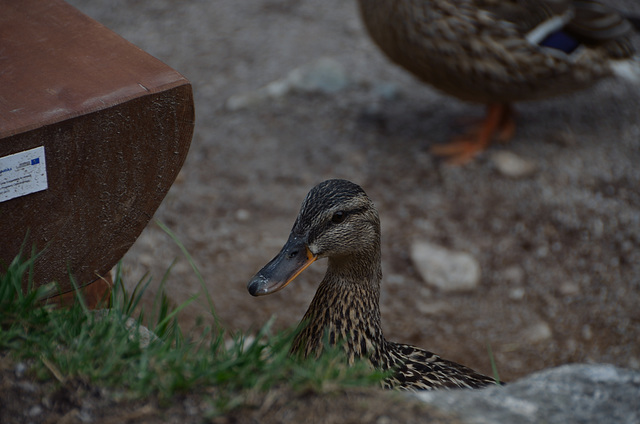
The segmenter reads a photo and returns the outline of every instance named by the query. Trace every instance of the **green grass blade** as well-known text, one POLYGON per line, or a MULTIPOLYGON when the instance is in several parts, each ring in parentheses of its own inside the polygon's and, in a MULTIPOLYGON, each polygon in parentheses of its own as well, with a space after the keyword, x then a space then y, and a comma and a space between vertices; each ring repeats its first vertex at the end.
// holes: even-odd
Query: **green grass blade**
POLYGON ((206 297, 209 308, 210 313, 214 319, 217 327, 219 324, 219 320, 215 311, 213 300, 207 288, 203 277, 193 259, 193 258, 184 245, 170 229, 163 223, 155 219, 155 223, 166 233, 167 233, 174 242, 180 249, 187 259, 199 282, 204 293, 206 297))

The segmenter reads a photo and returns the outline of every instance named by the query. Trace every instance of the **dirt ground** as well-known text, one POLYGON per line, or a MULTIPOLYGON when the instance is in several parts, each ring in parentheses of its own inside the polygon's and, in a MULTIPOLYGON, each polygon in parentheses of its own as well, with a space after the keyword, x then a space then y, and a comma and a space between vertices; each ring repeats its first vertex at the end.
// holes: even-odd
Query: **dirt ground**
MULTIPOLYGON (((518 105, 518 130, 511 144, 495 146, 466 167, 451 167, 429 155, 429 147, 461 132, 460 118, 482 116, 484 108, 443 96, 389 63, 368 38, 358 17, 355 0, 304 0, 94 1, 72 0, 73 5, 184 74, 193 84, 196 106, 196 128, 189 156, 181 173, 155 217, 169 226, 190 252, 204 277, 221 320, 231 330, 251 331, 275 315, 277 328, 291 327, 301 319, 325 270, 319 262, 283 291, 271 296, 253 299, 246 290, 247 280, 278 252, 287 237, 303 198, 312 186, 326 178, 345 178, 360 184, 379 208, 382 224, 384 277, 381 302, 383 326, 387 339, 415 344, 488 374, 491 370, 487 345, 491 346, 501 378, 509 381, 541 369, 574 362, 599 362, 640 369, 640 85, 618 80, 605 81, 591 90, 552 100, 518 105), (481 284, 471 292, 452 294, 429 288, 420 278, 410 259, 410 245, 418 239, 472 254, 481 264, 481 284), (229 97, 254 91, 321 57, 331 57, 346 67, 351 84, 335 94, 295 93, 230 112, 224 105, 229 97), (536 172, 521 178, 510 178, 497 170, 491 153, 507 150, 536 165, 536 172), (383 87, 392 87, 392 95, 385 95, 383 87)), ((126 278, 132 283, 148 271, 157 283, 174 258, 178 258, 166 288, 178 304, 200 289, 196 276, 176 245, 155 224, 150 224, 124 259, 126 278)), ((203 301, 183 314, 185 326, 208 310, 203 301)), ((614 3, 640 14, 640 6, 635 0, 614 3)))
POLYGON ((319 396, 315 394, 297 393, 275 388, 264 397, 260 395, 248 400, 250 406, 236 409, 222 416, 211 413, 211 393, 192 393, 166 401, 156 399, 128 400, 114 391, 97 388, 77 380, 68 381, 63 384, 57 382, 39 383, 28 376, 15 372, 19 367, 7 358, 0 355, 0 419, 3 424, 66 424, 81 423, 124 424, 128 423, 143 424, 193 424, 207 422, 214 424, 258 423, 271 424, 286 422, 320 424, 362 423, 397 424, 417 424, 427 422, 435 424, 459 424, 459 420, 439 412, 415 399, 407 399, 399 394, 378 390, 347 390, 319 396))

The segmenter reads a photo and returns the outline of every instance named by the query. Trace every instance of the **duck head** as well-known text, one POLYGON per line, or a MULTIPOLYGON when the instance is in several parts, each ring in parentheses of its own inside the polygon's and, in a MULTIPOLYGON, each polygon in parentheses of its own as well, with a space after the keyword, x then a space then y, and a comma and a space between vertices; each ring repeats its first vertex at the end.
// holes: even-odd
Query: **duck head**
POLYGON ((279 291, 292 281, 315 260, 325 257, 329 257, 329 269, 361 263, 357 258, 370 258, 379 262, 380 225, 378 214, 374 206, 361 187, 347 180, 333 179, 320 183, 311 190, 304 200, 287 242, 279 253, 250 280, 247 287, 250 294, 254 296, 266 295, 279 291))

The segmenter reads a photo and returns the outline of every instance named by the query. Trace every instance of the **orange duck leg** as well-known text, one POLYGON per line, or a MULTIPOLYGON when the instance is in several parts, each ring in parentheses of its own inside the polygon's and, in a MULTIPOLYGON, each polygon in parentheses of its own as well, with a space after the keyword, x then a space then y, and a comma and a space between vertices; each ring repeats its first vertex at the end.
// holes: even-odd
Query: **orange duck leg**
POLYGON ((479 125, 463 135, 455 138, 450 143, 432 146, 431 151, 435 156, 447 157, 447 163, 455 165, 462 165, 467 163, 479 153, 485 150, 491 142, 495 139, 501 142, 507 142, 512 138, 515 132, 515 122, 512 109, 509 104, 491 104, 488 107, 487 117, 479 125))

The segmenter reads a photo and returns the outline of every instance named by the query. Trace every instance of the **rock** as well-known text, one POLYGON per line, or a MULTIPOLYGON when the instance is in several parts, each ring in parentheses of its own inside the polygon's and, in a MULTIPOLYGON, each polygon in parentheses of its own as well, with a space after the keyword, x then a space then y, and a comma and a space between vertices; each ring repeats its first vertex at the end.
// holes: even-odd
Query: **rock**
POLYGON ((411 260, 425 282, 430 285, 445 291, 464 291, 471 290, 477 287, 479 283, 481 274, 480 266, 476 259, 468 253, 452 251, 440 246, 424 241, 413 242, 411 249, 411 260))
POLYGON ((108 319, 112 321, 117 320, 121 321, 126 318, 123 323, 124 328, 130 332, 128 336, 130 341, 138 341, 141 348, 147 348, 152 341, 160 340, 154 332, 150 330, 145 326, 140 324, 134 319, 130 317, 117 317, 115 311, 106 309, 97 310, 91 311, 95 319, 101 320, 102 319, 108 319))
MULTIPOLYGON (((252 345, 256 340, 255 336, 251 335, 246 335, 242 341, 242 347, 241 351, 244 351, 247 347, 252 345)), ((227 350, 231 350, 238 346, 239 341, 235 339, 229 338, 225 340, 225 347, 227 350)))
POLYGON ((417 309, 421 315, 431 315, 435 316, 449 313, 454 312, 453 306, 447 302, 439 301, 432 302, 417 302, 417 309))
POLYGON ((391 100, 395 99, 400 96, 400 91, 398 85, 393 82, 381 81, 373 83, 371 91, 375 97, 380 98, 384 100, 391 100))
POLYGON ((503 175, 512 178, 524 178, 533 175, 537 169, 537 164, 532 161, 524 159, 509 151, 494 151, 490 157, 497 170, 503 175))
POLYGON ((526 274, 524 270, 519 265, 513 265, 508 267, 502 271, 502 276, 509 284, 516 285, 522 285, 525 281, 526 274))
POLYGON ((18 362, 15 367, 14 370, 15 374, 17 378, 22 378, 27 370, 28 369, 25 363, 23 362, 18 362))
POLYGON ((320 93, 331 94, 342 90, 348 86, 350 82, 347 73, 342 64, 332 58, 324 57, 312 63, 300 67, 293 70, 283 78, 272 82, 261 88, 252 92, 234 95, 227 99, 226 108, 231 111, 235 111, 252 106, 268 99, 280 98, 294 91, 312 93, 320 93))
POLYGON ((35 417, 41 414, 43 411, 42 407, 39 405, 35 405, 29 409, 28 416, 33 417, 35 417))
POLYGON ((541 321, 532 325, 531 325, 524 330, 523 335, 528 343, 535 343, 543 341, 548 339, 552 337, 552 331, 549 325, 545 321, 541 321))
POLYGON ((587 324, 585 324, 582 328, 582 335, 583 339, 587 340, 591 340, 593 336, 593 333, 590 326, 587 324))
POLYGON ((562 295, 569 296, 574 296, 580 294, 581 290, 580 285, 574 282, 570 281, 566 281, 562 283, 561 283, 559 287, 559 291, 562 295))
POLYGON ((237 220, 243 222, 247 221, 250 219, 251 215, 249 211, 245 209, 238 209, 235 215, 237 220))
POLYGON ((423 401, 441 410, 449 411, 459 417, 463 423, 473 424, 498 423, 513 423, 530 424, 537 423, 554 424, 577 423, 613 423, 628 424, 640 422, 640 371, 624 369, 610 365, 600 364, 590 365, 574 364, 542 371, 502 387, 494 386, 481 390, 459 390, 422 392, 414 395, 423 401))
POLYGON ((513 300, 519 301, 523 299, 526 293, 524 288, 520 287, 515 287, 517 288, 510 289, 509 292, 509 298, 513 300))
POLYGON ((331 58, 325 57, 319 59, 311 64, 294 69, 287 77, 292 87, 297 90, 303 92, 317 92, 329 94, 339 92, 348 86, 349 82, 346 72, 342 64, 331 58))
POLYGON ((140 348, 147 348, 151 342, 155 341, 159 339, 154 332, 150 330, 145 326, 141 325, 133 318, 128 317, 124 324, 125 328, 129 331, 129 340, 134 341, 138 340, 140 348))

